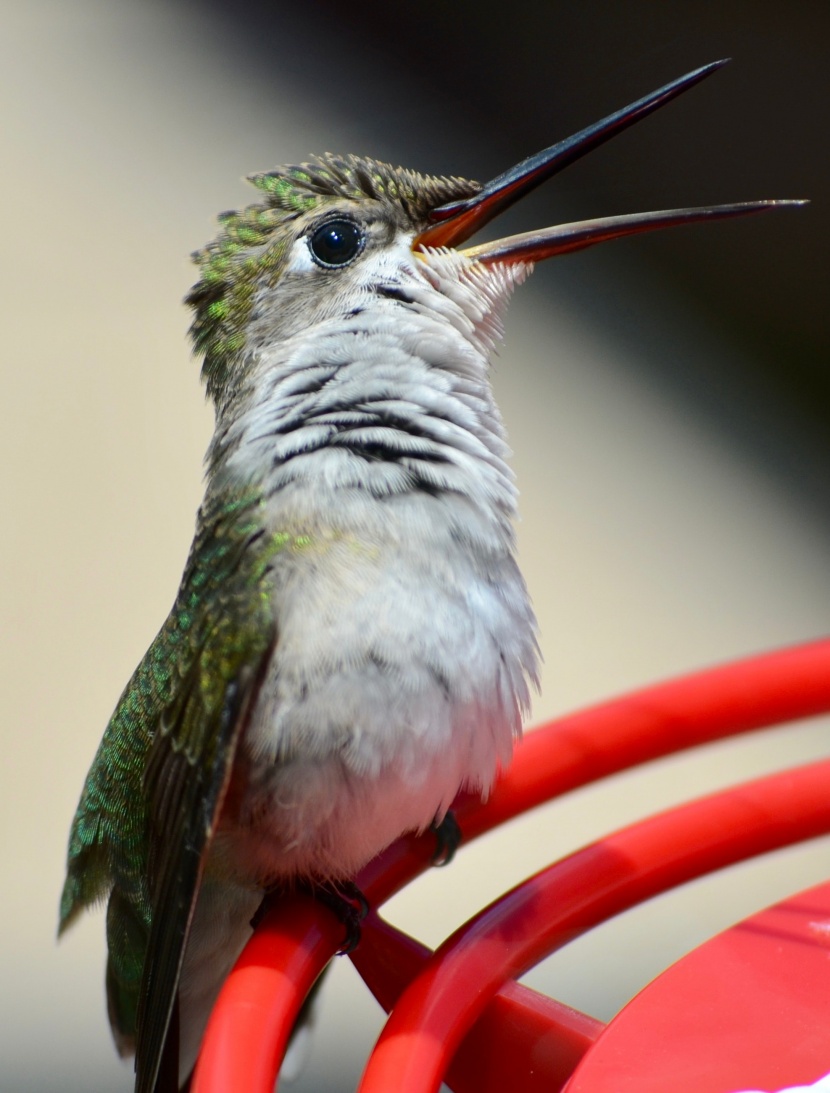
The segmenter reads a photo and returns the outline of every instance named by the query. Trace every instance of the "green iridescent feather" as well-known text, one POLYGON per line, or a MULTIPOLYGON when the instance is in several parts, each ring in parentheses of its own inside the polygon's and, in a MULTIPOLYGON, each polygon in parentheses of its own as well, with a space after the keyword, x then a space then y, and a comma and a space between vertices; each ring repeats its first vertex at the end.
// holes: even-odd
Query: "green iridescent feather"
POLYGON ((274 556, 291 541, 287 535, 266 535, 259 517, 260 501, 251 496, 217 501, 206 506, 173 610, 122 695, 89 773, 70 835, 67 876, 61 900, 60 927, 62 932, 83 908, 111 895, 108 911, 109 960, 107 977, 110 1012, 121 1046, 131 1047, 144 1008, 143 1042, 163 1041, 164 1028, 149 1036, 146 1026, 158 1023, 166 1028, 199 879, 203 851, 214 826, 244 708, 262 659, 275 638, 270 599, 270 573, 274 556), (153 951, 152 969, 144 969, 147 950, 153 951), (152 912, 164 903, 164 917, 152 912))

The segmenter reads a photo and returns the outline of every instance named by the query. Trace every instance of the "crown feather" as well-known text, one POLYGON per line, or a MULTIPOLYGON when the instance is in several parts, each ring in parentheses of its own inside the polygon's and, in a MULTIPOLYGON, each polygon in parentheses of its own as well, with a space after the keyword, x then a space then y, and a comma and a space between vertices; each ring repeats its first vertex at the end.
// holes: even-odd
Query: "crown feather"
POLYGON ((370 159, 351 155, 343 157, 328 153, 310 162, 295 166, 286 166, 267 172, 250 175, 249 181, 265 193, 267 203, 288 213, 298 214, 314 207, 322 198, 369 199, 399 204, 416 227, 424 225, 432 209, 445 203, 469 197, 481 191, 481 184, 464 178, 430 176, 370 159))

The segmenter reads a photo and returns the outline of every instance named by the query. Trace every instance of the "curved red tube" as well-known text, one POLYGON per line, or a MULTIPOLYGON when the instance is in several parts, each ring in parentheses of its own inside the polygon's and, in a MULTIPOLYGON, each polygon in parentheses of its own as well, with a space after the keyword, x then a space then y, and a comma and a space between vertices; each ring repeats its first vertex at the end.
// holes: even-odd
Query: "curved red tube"
MULTIPOLYGON (((455 811, 466 842, 518 814, 571 789, 654 758, 716 739, 830 711, 830 639, 733 663, 645 689, 558 720, 528 734, 516 753, 514 761, 485 804, 470 798, 458 801, 455 811)), ((308 898, 297 896, 267 915, 226 982, 209 1024, 193 1085, 193 1093, 218 1093, 237 1088, 257 1093, 271 1093, 288 1034, 303 996, 342 940, 342 928, 327 911, 308 898)), ((429 864, 434 842, 426 837, 401 839, 362 872, 359 882, 373 907, 378 906, 429 864)), ((520 946, 522 954, 550 941, 526 937, 520 946)), ((636 903, 637 882, 632 881, 625 898, 636 903)), ((664 887, 671 883, 671 868, 666 865, 664 887)), ((454 1034, 455 1043, 464 1032, 460 1024, 454 1034)), ((651 893, 645 878, 642 899, 651 893)))
POLYGON ((660 892, 729 864, 830 831, 830 764, 829 760, 761 779, 679 807, 626 828, 548 867, 512 890, 459 929, 439 949, 398 1001, 368 1062, 358 1093, 436 1093, 459 1044, 503 983, 522 974, 542 958, 604 920, 660 892))

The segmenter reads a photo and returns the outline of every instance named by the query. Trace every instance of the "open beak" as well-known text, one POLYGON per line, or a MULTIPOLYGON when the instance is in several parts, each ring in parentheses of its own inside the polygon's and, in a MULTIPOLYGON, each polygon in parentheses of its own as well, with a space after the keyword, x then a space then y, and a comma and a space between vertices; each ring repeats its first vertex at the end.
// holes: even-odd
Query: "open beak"
MULTIPOLYGON (((695 70, 579 132, 512 167, 488 183, 474 196, 437 207, 430 212, 431 224, 416 237, 412 249, 452 247, 464 242, 507 207, 576 160, 678 96, 727 63, 723 59, 695 70)), ((806 204, 804 200, 764 200, 741 203, 621 215, 558 225, 537 231, 512 236, 464 249, 461 253, 486 264, 495 263, 533 262, 588 247, 611 239, 695 221, 733 217, 806 204)))

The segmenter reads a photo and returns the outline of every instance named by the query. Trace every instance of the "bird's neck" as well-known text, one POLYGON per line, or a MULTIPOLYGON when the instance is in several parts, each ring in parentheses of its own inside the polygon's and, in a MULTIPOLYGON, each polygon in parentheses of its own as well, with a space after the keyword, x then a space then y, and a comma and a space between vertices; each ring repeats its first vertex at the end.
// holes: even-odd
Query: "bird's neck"
MULTIPOLYGON (((430 499, 476 513, 474 522, 489 525, 494 535, 510 537, 517 499, 503 426, 489 384, 489 355, 500 330, 493 299, 483 299, 478 285, 461 285, 452 296, 427 284, 402 286, 377 294, 372 304, 329 319, 298 335, 261 348, 236 399, 219 418, 210 457, 213 479, 255 485, 275 506, 310 515, 342 517, 356 507, 363 521, 372 505, 383 504, 387 512, 405 501, 430 499)), ((512 285, 503 285, 505 300, 512 285)))

